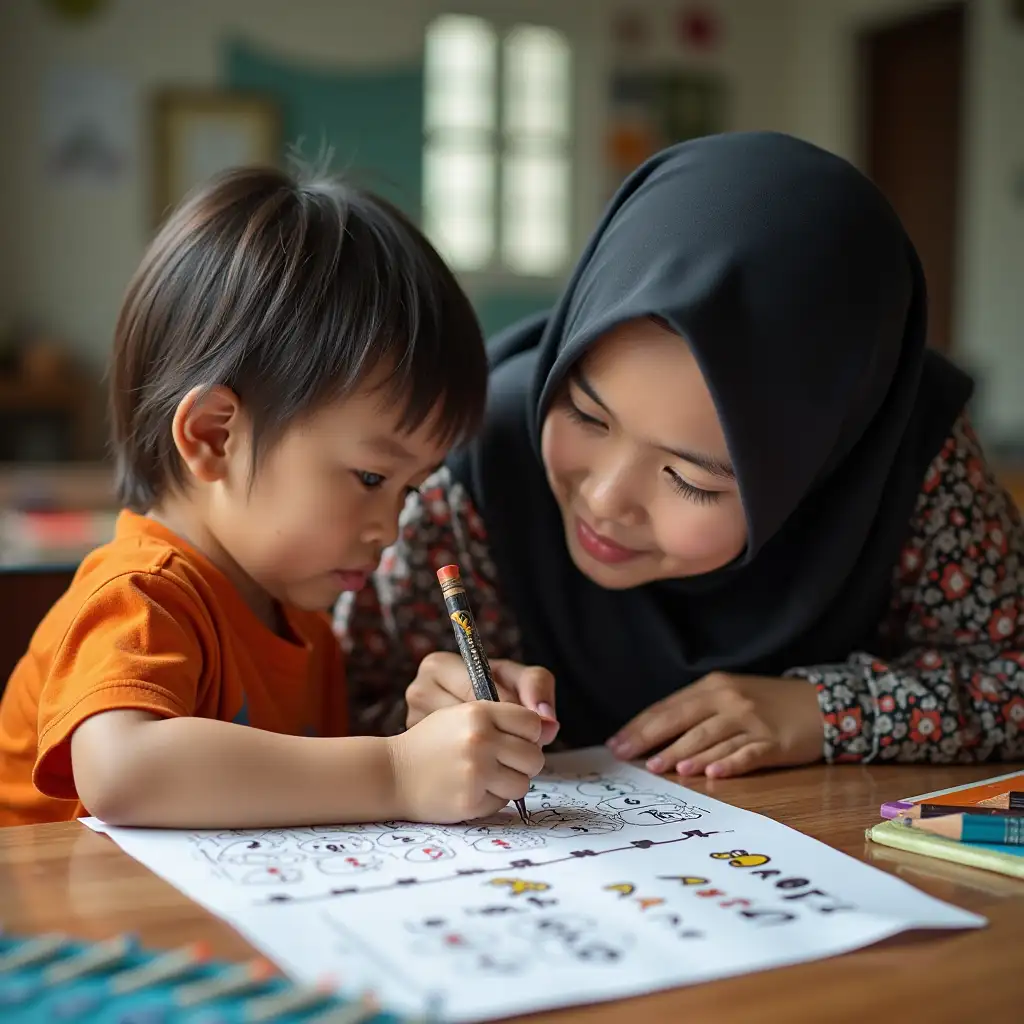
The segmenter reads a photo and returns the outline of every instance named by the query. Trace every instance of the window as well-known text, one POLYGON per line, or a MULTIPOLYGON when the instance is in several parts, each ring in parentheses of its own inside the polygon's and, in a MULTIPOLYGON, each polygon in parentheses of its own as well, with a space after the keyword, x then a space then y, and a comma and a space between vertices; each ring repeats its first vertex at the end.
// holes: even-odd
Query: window
POLYGON ((451 14, 436 19, 427 30, 425 53, 424 229, 456 271, 503 271, 521 275, 556 276, 564 269, 570 254, 571 199, 570 190, 570 51, 564 35, 548 26, 516 25, 503 32, 486 19, 451 14))

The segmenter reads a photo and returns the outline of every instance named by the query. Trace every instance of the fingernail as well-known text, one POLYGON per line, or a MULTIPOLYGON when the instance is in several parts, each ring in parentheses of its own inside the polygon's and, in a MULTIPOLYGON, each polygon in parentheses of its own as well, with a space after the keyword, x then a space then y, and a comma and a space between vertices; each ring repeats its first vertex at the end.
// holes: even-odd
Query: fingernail
POLYGON ((659 773, 663 771, 665 767, 664 762, 660 756, 656 756, 651 758, 646 762, 646 766, 649 771, 659 773))
POLYGON ((717 764, 710 764, 707 768, 705 773, 708 778, 715 778, 721 776, 723 772, 721 766, 717 764))
POLYGON ((556 720, 555 712, 552 706, 546 702, 542 702, 537 705, 537 711, 541 716, 549 719, 556 720))
POLYGON ((689 760, 683 760, 676 765, 676 773, 682 776, 687 776, 693 773, 693 762, 689 760))

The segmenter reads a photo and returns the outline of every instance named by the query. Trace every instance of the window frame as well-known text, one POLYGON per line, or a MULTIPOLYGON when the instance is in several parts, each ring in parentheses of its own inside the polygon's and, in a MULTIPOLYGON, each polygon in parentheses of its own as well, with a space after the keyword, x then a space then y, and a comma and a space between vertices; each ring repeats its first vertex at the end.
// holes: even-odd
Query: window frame
MULTIPOLYGON (((441 18, 450 16, 472 18, 486 23, 496 36, 494 127, 479 130, 480 140, 490 142, 486 150, 494 159, 491 205, 493 244, 490 259, 480 267, 468 268, 453 267, 461 280, 469 286, 487 288, 517 286, 521 289, 562 283, 571 271, 578 246, 580 163, 580 134, 578 129, 580 50, 573 27, 560 17, 542 13, 530 4, 515 4, 506 9, 485 12, 459 7, 441 9, 425 20, 423 37, 424 73, 426 77, 426 36, 431 26, 441 18), (568 48, 568 127, 564 137, 549 136, 544 151, 556 153, 563 157, 567 166, 566 219, 565 223, 566 251, 562 265, 547 273, 521 272, 504 261, 502 249, 506 221, 503 192, 506 159, 509 154, 529 151, 509 145, 510 137, 505 130, 505 42, 509 34, 518 27, 549 28, 560 34, 568 48)), ((424 189, 421 200, 425 222, 427 217, 426 164, 431 138, 450 132, 453 137, 472 138, 474 129, 428 129, 424 107, 421 150, 424 173, 424 189)))

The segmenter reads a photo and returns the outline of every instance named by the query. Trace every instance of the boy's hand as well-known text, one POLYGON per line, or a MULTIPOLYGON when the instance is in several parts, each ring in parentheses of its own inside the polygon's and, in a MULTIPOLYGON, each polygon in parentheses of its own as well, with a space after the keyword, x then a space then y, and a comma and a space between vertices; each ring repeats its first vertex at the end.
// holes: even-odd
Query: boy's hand
POLYGON ((715 672, 660 701, 640 713, 607 742, 611 751, 626 761, 657 750, 645 765, 650 770, 658 773, 674 771, 683 776, 704 774, 710 777, 736 776, 762 768, 807 764, 822 759, 824 726, 814 686, 801 678, 764 678, 715 672))
POLYGON ((390 739, 397 807, 403 819, 443 824, 469 820, 495 813, 511 801, 526 796, 531 778, 543 769, 544 757, 540 744, 543 722, 538 714, 514 703, 474 701, 443 708, 420 721, 406 732, 390 739))
MULTIPOLYGON (((420 664, 416 677, 406 691, 408 711, 406 725, 410 728, 438 709, 475 700, 467 669, 460 655, 446 652, 435 652, 426 656, 420 664)), ((552 742, 560 727, 555 717, 554 678, 550 672, 538 666, 526 666, 509 660, 498 660, 491 663, 495 685, 502 702, 519 704, 536 712, 544 720, 540 742, 542 746, 552 742)))

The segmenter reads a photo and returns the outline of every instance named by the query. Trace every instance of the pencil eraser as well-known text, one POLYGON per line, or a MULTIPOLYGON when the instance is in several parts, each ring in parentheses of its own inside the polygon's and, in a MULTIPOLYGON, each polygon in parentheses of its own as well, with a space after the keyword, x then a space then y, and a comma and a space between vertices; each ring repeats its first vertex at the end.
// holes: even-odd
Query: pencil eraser
POLYGON ((460 579, 460 570, 458 565, 451 564, 440 568, 436 573, 439 583, 443 583, 453 579, 460 579))
POLYGON ((911 802, 903 801, 895 801, 882 804, 879 812, 884 819, 893 819, 899 816, 903 812, 910 809, 915 805, 911 802))

